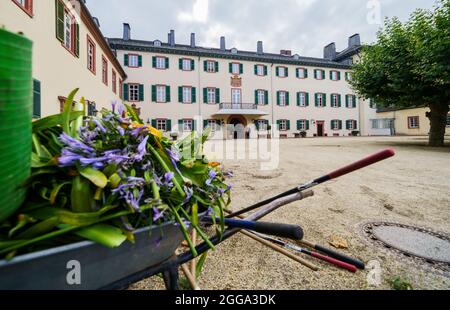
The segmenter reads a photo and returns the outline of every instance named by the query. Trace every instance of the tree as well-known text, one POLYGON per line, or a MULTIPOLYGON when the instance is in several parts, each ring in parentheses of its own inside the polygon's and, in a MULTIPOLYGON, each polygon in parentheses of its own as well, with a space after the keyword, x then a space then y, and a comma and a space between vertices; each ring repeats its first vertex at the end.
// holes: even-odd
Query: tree
POLYGON ((401 23, 397 18, 387 19, 383 28, 377 33, 377 42, 372 45, 363 47, 360 63, 354 66, 351 83, 356 92, 363 97, 373 99, 379 106, 398 108, 411 107, 423 105, 430 107, 430 112, 426 114, 430 121, 429 146, 443 146, 445 133, 447 115, 449 111, 450 99, 450 0, 441 0, 433 10, 425 10, 419 9, 412 14, 407 22, 401 23))

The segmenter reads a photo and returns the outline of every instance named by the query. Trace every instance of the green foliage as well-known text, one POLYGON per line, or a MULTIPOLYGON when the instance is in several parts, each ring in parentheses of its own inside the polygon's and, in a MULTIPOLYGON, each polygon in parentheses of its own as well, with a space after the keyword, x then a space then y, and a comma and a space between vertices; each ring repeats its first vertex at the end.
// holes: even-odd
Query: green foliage
POLYGON ((412 285, 408 282, 404 280, 399 276, 396 276, 389 281, 389 283, 394 290, 413 290, 413 289, 412 285))
POLYGON ((418 9, 414 12, 406 23, 401 23, 397 18, 387 19, 383 29, 379 31, 377 42, 372 45, 363 47, 361 63, 354 65, 351 84, 358 93, 364 97, 374 99, 377 104, 382 106, 405 107, 434 104, 449 105, 450 101, 450 0, 444 0, 432 11, 418 9))

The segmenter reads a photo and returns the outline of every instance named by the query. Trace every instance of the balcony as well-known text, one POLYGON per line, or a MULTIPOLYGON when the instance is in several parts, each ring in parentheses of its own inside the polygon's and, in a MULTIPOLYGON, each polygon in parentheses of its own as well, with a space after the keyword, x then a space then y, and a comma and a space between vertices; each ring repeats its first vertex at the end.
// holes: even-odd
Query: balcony
POLYGON ((265 112, 258 109, 258 105, 253 103, 220 103, 218 112, 214 114, 215 116, 234 115, 249 115, 260 116, 267 115, 269 114, 265 112))

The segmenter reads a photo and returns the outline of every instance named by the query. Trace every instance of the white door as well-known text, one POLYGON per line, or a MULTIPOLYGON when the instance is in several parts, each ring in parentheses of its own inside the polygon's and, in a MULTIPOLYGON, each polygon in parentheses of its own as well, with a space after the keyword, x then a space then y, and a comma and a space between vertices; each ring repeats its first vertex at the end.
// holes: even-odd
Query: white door
POLYGON ((235 109, 239 109, 241 108, 242 98, 241 93, 241 89, 232 89, 232 108, 235 109))

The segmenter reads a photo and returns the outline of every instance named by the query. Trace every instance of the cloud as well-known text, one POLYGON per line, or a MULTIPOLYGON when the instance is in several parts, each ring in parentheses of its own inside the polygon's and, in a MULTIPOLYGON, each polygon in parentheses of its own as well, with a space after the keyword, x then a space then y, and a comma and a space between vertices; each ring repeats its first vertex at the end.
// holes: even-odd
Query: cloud
POLYGON ((178 20, 182 22, 194 22, 205 23, 208 21, 209 1, 210 0, 195 0, 191 12, 180 12, 178 15, 178 20))

